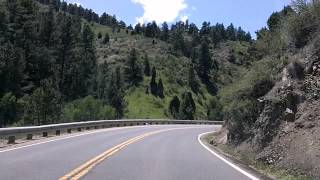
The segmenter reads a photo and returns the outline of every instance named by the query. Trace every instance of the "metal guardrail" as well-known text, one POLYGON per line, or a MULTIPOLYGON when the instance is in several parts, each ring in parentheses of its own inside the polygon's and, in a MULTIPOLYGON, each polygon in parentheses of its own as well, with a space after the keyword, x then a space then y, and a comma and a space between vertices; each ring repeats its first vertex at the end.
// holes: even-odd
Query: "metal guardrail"
POLYGON ((68 123, 58 124, 39 126, 22 127, 6 128, 0 128, 0 139, 7 139, 9 144, 15 143, 16 139, 22 139, 26 138, 28 140, 32 140, 35 134, 37 134, 43 137, 46 137, 50 135, 56 135, 58 136, 62 133, 71 133, 75 131, 79 132, 83 130, 98 129, 114 127, 132 126, 147 125, 154 125, 177 124, 197 124, 202 125, 200 124, 207 125, 222 125, 224 122, 214 121, 209 121, 187 120, 172 120, 156 119, 152 120, 148 119, 138 119, 134 120, 108 120, 94 121, 82 122, 68 123))

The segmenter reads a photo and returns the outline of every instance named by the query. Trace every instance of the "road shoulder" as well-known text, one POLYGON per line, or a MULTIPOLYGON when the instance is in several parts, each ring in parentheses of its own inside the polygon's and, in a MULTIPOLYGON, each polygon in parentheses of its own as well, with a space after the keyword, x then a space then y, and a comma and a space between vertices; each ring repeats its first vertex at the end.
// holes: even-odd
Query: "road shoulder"
POLYGON ((227 153, 217 146, 212 145, 210 142, 212 137, 214 136, 215 132, 207 132, 209 133, 200 134, 198 139, 201 144, 202 145, 209 151, 214 155, 218 157, 230 165, 234 168, 247 176, 248 178, 253 179, 270 180, 275 179, 262 173, 257 170, 256 168, 245 163, 235 156, 232 155, 227 153))

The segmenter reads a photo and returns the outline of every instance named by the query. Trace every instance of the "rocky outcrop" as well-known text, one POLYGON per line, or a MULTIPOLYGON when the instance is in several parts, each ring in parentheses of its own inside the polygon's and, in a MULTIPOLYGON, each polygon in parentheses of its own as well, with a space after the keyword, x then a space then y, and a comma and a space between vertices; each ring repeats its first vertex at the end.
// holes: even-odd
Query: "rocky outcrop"
POLYGON ((253 136, 238 146, 239 150, 253 150, 256 154, 256 159, 292 171, 298 171, 311 176, 320 178, 320 100, 320 61, 314 56, 309 56, 313 58, 301 58, 303 62, 295 61, 291 63, 283 70, 281 81, 277 82, 271 91, 266 95, 258 100, 263 108, 257 120, 252 128, 253 136))

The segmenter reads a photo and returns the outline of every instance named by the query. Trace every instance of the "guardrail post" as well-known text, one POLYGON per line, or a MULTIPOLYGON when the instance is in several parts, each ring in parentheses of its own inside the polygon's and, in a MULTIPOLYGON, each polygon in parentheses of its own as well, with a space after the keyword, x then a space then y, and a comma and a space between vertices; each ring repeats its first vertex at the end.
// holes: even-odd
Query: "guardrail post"
POLYGON ((33 134, 27 134, 27 140, 32 140, 33 138, 33 134))
POLYGON ((61 132, 60 130, 56 130, 56 135, 59 136, 60 136, 61 132))
POLYGON ((9 136, 8 139, 8 144, 14 144, 15 142, 15 138, 16 140, 15 136, 9 136))
POLYGON ((43 132, 43 137, 48 137, 48 132, 43 132))

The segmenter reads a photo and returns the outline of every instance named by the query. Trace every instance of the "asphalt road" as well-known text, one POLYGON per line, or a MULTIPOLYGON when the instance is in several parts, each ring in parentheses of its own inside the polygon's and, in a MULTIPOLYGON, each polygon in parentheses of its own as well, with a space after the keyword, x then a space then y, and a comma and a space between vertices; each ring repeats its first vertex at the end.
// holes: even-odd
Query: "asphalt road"
POLYGON ((201 146, 198 140, 198 135, 205 132, 217 130, 220 126, 180 125, 165 125, 163 126, 152 126, 121 128, 93 131, 47 139, 39 141, 34 141, 30 144, 24 145, 20 145, 6 149, 0 149, 0 180, 48 180, 66 179, 105 180, 247 180, 249 178, 230 166, 201 146))

